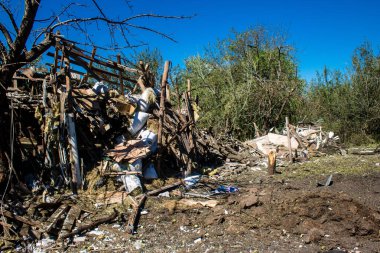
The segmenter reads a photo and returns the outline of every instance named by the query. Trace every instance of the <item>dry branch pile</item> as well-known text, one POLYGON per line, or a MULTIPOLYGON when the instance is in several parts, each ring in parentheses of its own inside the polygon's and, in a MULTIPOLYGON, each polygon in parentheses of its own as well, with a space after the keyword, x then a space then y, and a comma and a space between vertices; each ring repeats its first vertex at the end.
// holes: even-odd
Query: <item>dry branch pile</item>
POLYGON ((197 115, 194 111, 198 107, 191 96, 191 85, 189 80, 185 93, 171 92, 167 79, 170 69, 170 63, 166 62, 160 85, 155 83, 155 78, 148 65, 141 62, 134 68, 122 65, 120 57, 114 61, 97 56, 95 47, 91 52, 87 52, 57 35, 54 53, 47 53, 53 60, 49 72, 31 68, 18 71, 14 78, 13 87, 8 89, 7 96, 11 102, 10 106, 15 115, 16 141, 26 170, 17 172, 21 186, 26 182, 26 186, 19 189, 27 194, 4 205, 2 227, 6 237, 28 235, 33 239, 39 239, 44 236, 54 236, 58 239, 65 239, 93 228, 104 222, 114 221, 119 215, 115 210, 100 217, 79 204, 77 193, 83 190, 93 190, 107 184, 107 179, 112 179, 115 190, 106 192, 96 199, 97 204, 128 203, 134 208, 126 223, 129 233, 134 233, 141 208, 148 197, 184 184, 183 179, 204 166, 215 167, 225 162, 255 166, 262 159, 267 159, 268 151, 276 151, 279 158, 300 153, 308 155, 333 138, 319 129, 289 127, 290 136, 269 134, 245 143, 232 139, 214 137, 211 133, 196 128, 197 115), (142 184, 157 178, 170 177, 177 177, 175 182, 148 192, 142 184), (75 195, 62 194, 69 186, 75 195), (177 100, 173 105, 170 95, 177 100), (53 198, 58 191, 61 197, 53 198), (78 68, 86 70, 81 72, 78 68))

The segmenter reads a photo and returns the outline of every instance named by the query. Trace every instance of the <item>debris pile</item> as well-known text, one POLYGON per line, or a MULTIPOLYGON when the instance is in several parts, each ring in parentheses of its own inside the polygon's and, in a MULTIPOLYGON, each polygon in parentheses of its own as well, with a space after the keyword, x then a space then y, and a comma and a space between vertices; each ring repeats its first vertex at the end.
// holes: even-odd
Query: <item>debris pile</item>
POLYGON ((276 153, 278 159, 288 159, 298 161, 303 161, 315 156, 320 156, 326 153, 336 153, 343 152, 338 144, 339 140, 339 136, 335 136, 334 132, 328 132, 322 131, 322 127, 311 123, 309 124, 301 123, 297 126, 289 124, 285 127, 282 134, 272 132, 254 139, 246 141, 245 144, 256 149, 263 154, 267 156, 272 152, 276 153))
MULTIPOLYGON (((28 240, 52 238, 62 240, 87 231, 103 223, 123 219, 127 233, 135 233, 141 209, 148 197, 162 194, 166 196, 168 190, 180 187, 179 196, 208 198, 214 195, 232 193, 239 190, 233 186, 215 185, 205 191, 197 192, 190 189, 199 183, 201 178, 192 172, 207 167, 212 169, 206 173, 211 176, 217 172, 216 167, 223 164, 232 169, 243 166, 255 166, 265 160, 272 151, 275 155, 270 163, 275 165, 276 159, 288 158, 301 160, 317 154, 326 146, 338 148, 334 134, 324 132, 319 128, 287 125, 284 135, 271 133, 243 143, 234 139, 216 138, 212 133, 197 129, 198 105, 191 95, 191 85, 189 80, 185 92, 171 92, 168 83, 170 63, 166 62, 159 86, 148 65, 141 62, 137 66, 129 67, 122 64, 119 56, 117 62, 96 55, 96 47, 90 53, 80 49, 72 42, 64 39, 57 35, 55 53, 47 53, 53 60, 53 64, 48 64, 51 70, 23 69, 14 76, 14 85, 7 92, 15 118, 23 167, 28 168, 21 172, 20 187, 24 195, 2 206, 2 225, 4 233, 7 237, 14 235, 28 240), (93 199, 92 208, 106 208, 100 213, 84 204, 83 198, 98 189, 105 189, 93 199), (122 204, 132 208, 126 220, 120 212, 106 209, 110 204, 122 204), (174 182, 165 183, 149 189, 145 183, 150 183, 157 178, 176 178, 174 182), (69 186, 73 194, 64 192, 69 186), (176 100, 173 104, 171 96, 176 100), (21 182, 26 182, 25 188, 21 182)), ((183 200, 184 205, 217 205, 214 200, 206 202, 189 200, 183 200)))

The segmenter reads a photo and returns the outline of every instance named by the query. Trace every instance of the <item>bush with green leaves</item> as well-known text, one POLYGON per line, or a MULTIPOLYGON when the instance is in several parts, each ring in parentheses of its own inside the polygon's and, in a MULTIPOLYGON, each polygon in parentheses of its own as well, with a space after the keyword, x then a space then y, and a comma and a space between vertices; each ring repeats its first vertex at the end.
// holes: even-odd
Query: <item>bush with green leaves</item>
POLYGON ((254 122, 263 130, 267 131, 272 127, 282 125, 286 114, 296 121, 298 108, 302 102, 302 94, 305 83, 298 78, 296 61, 294 57, 294 50, 291 46, 287 46, 284 37, 278 33, 272 33, 262 27, 257 27, 241 33, 233 32, 229 38, 220 41, 206 49, 204 55, 198 55, 187 59, 185 78, 189 78, 192 83, 193 94, 199 96, 200 100, 201 114, 200 125, 207 127, 213 127, 216 132, 223 133, 230 133, 239 138, 251 138, 255 135, 254 122))

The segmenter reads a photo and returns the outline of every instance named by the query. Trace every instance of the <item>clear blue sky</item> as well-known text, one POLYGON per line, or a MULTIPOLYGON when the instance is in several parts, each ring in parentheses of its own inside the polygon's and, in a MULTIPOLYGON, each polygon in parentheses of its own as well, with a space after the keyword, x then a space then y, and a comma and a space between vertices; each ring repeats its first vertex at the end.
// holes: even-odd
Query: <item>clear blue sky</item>
POLYGON ((199 0, 179 1, 171 0, 153 1, 132 1, 136 12, 140 10, 174 15, 179 14, 197 14, 196 18, 186 21, 170 22, 158 22, 155 27, 172 35, 179 41, 175 44, 156 38, 151 41, 151 46, 159 48, 162 52, 164 57, 178 63, 190 55, 201 53, 204 47, 210 42, 215 42, 217 38, 224 38, 233 28, 239 31, 243 31, 251 26, 261 24, 273 29, 282 29, 288 34, 289 42, 297 48, 297 56, 299 63, 301 76, 307 79, 311 78, 317 70, 322 70, 325 64, 328 68, 344 69, 349 64, 354 49, 366 40, 370 41, 375 49, 379 49, 380 43, 380 0, 363 0, 359 1, 349 0, 297 0, 292 1, 282 0, 263 1, 243 0, 228 1, 224 0, 215 1, 199 0))
POLYGON ((185 1, 164 0, 162 1, 135 1, 134 5, 136 10, 140 9, 154 12, 173 14, 198 14, 195 18, 188 21, 172 22, 165 22, 166 26, 156 25, 161 29, 173 35, 179 42, 175 44, 159 40, 152 40, 152 46, 161 49, 165 58, 171 59, 175 62, 180 62, 189 55, 198 54, 209 42, 213 42, 218 38, 224 38, 233 28, 239 31, 243 31, 251 26, 261 24, 273 29, 282 29, 288 34, 289 42, 297 48, 297 56, 300 68, 300 75, 309 80, 317 70, 323 69, 324 65, 330 68, 344 69, 350 63, 350 59, 354 49, 366 40, 370 41, 376 50, 380 45, 380 0, 364 0, 360 1, 348 0, 308 0, 288 1, 284 0, 260 1, 241 0, 229 1, 224 0, 216 1, 197 0, 185 1))
MULTIPOLYGON (((176 39, 179 43, 174 43, 155 35, 134 30, 130 36, 149 42, 151 48, 158 48, 162 53, 164 59, 169 59, 176 65, 183 65, 184 59, 192 55, 201 54, 205 46, 227 36, 232 29, 243 31, 250 27, 257 25, 263 25, 271 29, 286 31, 290 43, 296 47, 297 51, 296 55, 299 63, 301 77, 310 80, 317 70, 322 70, 325 65, 330 68, 343 70, 349 65, 353 50, 366 40, 372 43, 374 49, 378 51, 380 44, 380 0, 363 0, 359 1, 349 0, 297 0, 291 1, 282 0, 263 1, 245 0, 225 1, 189 0, 185 1, 173 0, 131 0, 132 9, 124 7, 127 0, 118 0, 106 1, 96 0, 105 13, 110 16, 124 17, 142 13, 152 13, 168 15, 197 15, 189 20, 164 20, 150 19, 137 21, 136 24, 146 25, 170 35, 176 39)), ((49 17, 53 12, 57 13, 57 7, 63 6, 69 2, 81 2, 86 3, 88 7, 80 7, 77 12, 82 16, 92 16, 95 10, 91 1, 85 0, 70 1, 66 0, 56 1, 42 0, 41 10, 38 14, 38 18, 49 17)), ((94 41, 104 44, 110 38, 103 32, 98 32, 96 28, 90 31, 94 41)), ((20 11, 24 5, 22 0, 11 0, 12 9, 20 11)), ((75 40, 80 37, 70 35, 70 39, 75 40)), ((1 14, 0 20, 3 20, 4 13, 1 14)))

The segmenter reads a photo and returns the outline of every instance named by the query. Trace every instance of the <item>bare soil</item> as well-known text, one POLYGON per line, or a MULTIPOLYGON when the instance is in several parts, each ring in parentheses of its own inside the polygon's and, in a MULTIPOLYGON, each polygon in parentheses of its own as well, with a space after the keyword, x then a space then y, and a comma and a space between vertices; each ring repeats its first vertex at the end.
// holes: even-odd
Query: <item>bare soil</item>
POLYGON ((148 212, 141 216, 137 233, 131 236, 126 233, 125 222, 101 225, 98 229, 100 235, 87 234, 84 242, 71 244, 68 250, 74 252, 158 252, 330 252, 380 252, 380 175, 379 156, 332 156, 315 159, 302 164, 296 164, 280 169, 283 173, 268 177, 266 171, 248 167, 229 173, 221 173, 209 179, 208 183, 212 185, 218 184, 238 186, 239 191, 214 197, 220 203, 214 208, 200 206, 188 207, 180 204, 180 197, 150 197, 143 208, 148 212), (318 182, 324 183, 331 173, 333 183, 326 187, 317 187, 318 182))

